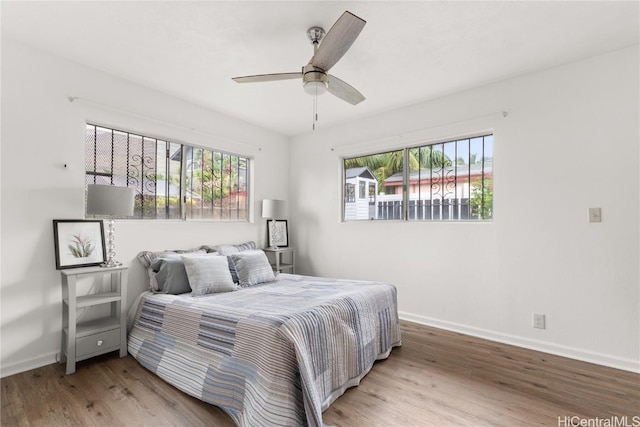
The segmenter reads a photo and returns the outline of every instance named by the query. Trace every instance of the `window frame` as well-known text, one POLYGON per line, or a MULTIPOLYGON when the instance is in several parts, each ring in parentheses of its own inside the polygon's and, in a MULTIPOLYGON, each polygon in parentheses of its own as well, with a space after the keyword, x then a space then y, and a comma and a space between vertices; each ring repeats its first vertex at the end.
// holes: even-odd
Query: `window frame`
MULTIPOLYGON (((144 143, 145 139, 155 140, 155 158, 159 157, 158 141, 164 143, 166 150, 164 155, 160 155, 165 162, 167 167, 171 161, 171 157, 180 152, 180 178, 178 199, 180 212, 178 217, 164 216, 146 216, 144 210, 139 214, 128 219, 151 221, 155 220, 162 221, 201 221, 224 222, 251 222, 251 207, 252 191, 250 187, 252 164, 254 160, 252 156, 236 154, 228 151, 188 143, 168 138, 144 135, 140 132, 128 131, 108 125, 104 125, 94 121, 86 121, 85 126, 85 135, 87 135, 90 127, 107 131, 112 133, 116 132, 139 138, 144 143), (196 150, 202 150, 211 154, 212 159, 218 155, 231 161, 235 159, 238 188, 236 198, 240 200, 240 193, 243 193, 244 203, 237 206, 235 218, 223 218, 211 216, 204 218, 197 218, 189 217, 187 207, 187 194, 189 190, 187 180, 189 176, 186 153, 189 148, 192 153, 196 150), (178 145, 178 149, 171 154, 169 146, 178 145), (241 163, 244 167, 243 175, 239 173, 241 163), (240 212, 244 212, 244 217, 240 217, 240 212)), ((87 170, 87 146, 90 141, 85 137, 85 202, 86 200, 86 186, 89 182, 89 176, 95 176, 112 177, 108 180, 113 184, 114 169, 113 152, 111 162, 111 173, 105 173, 87 170)), ((127 186, 136 188, 136 200, 145 196, 138 191, 138 187, 130 185, 130 177, 126 176, 127 186)), ((170 185, 169 180, 169 169, 165 169, 168 175, 165 179, 167 189, 170 185)), ((154 197, 170 197, 166 195, 159 195, 156 188, 154 197)), ((127 156, 129 156, 130 142, 127 138, 127 156)), ((91 218, 95 216, 86 213, 85 207, 84 217, 91 218)), ((221 174, 220 180, 226 180, 227 174, 221 174)), ((93 140, 94 148, 97 143, 95 135, 93 140)), ((157 174, 160 169, 156 168, 152 171, 157 174)), ((221 207, 225 197, 221 197, 220 201, 221 207)), ((130 167, 127 163, 127 172, 130 167)), ((227 215, 232 211, 228 210, 227 215)))
MULTIPOLYGON (((401 175, 402 179, 400 183, 402 190, 392 194, 401 195, 401 201, 400 214, 393 218, 357 218, 346 218, 346 204, 342 203, 340 222, 357 222, 368 220, 415 222, 456 222, 489 223, 493 222, 493 190, 494 172, 493 163, 495 143, 495 132, 492 128, 476 132, 472 132, 450 137, 443 137, 426 141, 419 141, 394 147, 380 147, 376 152, 355 153, 351 155, 344 155, 340 157, 341 163, 342 188, 345 189, 347 168, 345 163, 349 160, 398 152, 402 152, 402 170, 385 178, 385 180, 394 175, 401 175), (411 217, 409 213, 412 200, 410 184, 411 174, 417 169, 412 169, 409 162, 411 150, 438 146, 442 146, 443 156, 445 144, 456 144, 455 151, 457 156, 457 143, 468 143, 467 159, 469 164, 465 164, 469 171, 467 175, 458 175, 458 158, 454 156, 449 166, 442 165, 440 169, 444 172, 446 168, 455 169, 455 187, 467 184, 468 194, 466 204, 456 198, 443 197, 429 200, 443 200, 442 206, 455 207, 454 212, 467 205, 468 212, 467 217, 443 217, 441 212, 437 218, 411 217), (472 214, 472 193, 475 192, 473 182, 476 181, 471 172, 471 165, 481 164, 481 184, 479 192, 481 193, 480 214, 472 214), (472 155, 471 142, 481 140, 481 159, 471 163, 472 155), (485 194, 490 194, 490 205, 485 204, 485 194), (444 204, 444 200, 456 200, 455 205, 449 202, 444 204), (484 213, 488 206, 488 213, 484 213)), ((382 190, 388 195, 389 186, 378 183, 379 196, 382 190)), ((378 201, 374 198, 370 202, 378 205, 378 201)), ((418 178, 418 188, 421 184, 422 178, 418 178)), ((399 213, 398 208, 394 207, 394 212, 399 213)))

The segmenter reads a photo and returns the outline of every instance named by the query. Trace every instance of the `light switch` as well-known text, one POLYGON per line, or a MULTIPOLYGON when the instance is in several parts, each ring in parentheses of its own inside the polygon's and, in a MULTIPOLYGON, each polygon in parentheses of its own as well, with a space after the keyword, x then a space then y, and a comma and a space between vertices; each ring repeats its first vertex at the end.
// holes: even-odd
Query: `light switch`
POLYGON ((602 220, 601 212, 601 208, 589 208, 589 222, 592 223, 597 222, 601 222, 602 220))

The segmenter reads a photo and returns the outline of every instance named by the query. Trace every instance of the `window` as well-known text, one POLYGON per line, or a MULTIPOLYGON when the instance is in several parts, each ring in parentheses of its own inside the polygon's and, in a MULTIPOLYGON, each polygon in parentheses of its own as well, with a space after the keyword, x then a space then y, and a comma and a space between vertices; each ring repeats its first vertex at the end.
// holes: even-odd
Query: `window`
POLYGON ((134 217, 142 219, 181 219, 248 220, 247 175, 248 158, 233 155, 93 125, 87 123, 85 145, 86 183, 133 187, 135 191, 134 217))
POLYGON ((194 147, 185 146, 186 158, 186 216, 190 219, 208 219, 221 220, 244 219, 248 218, 247 211, 246 182, 247 176, 247 159, 227 154, 194 147))
POLYGON ((345 186, 345 202, 350 203, 355 202, 355 184, 351 183, 347 183, 345 186))
POLYGON ((369 189, 369 203, 375 207, 369 210, 353 208, 344 210, 344 220, 370 219, 385 220, 455 221, 462 220, 483 221, 492 219, 493 207, 493 181, 492 177, 493 155, 493 134, 474 137, 432 144, 358 157, 344 159, 344 174, 347 184, 357 174, 361 177, 367 175, 372 176, 381 192, 376 193, 369 189))

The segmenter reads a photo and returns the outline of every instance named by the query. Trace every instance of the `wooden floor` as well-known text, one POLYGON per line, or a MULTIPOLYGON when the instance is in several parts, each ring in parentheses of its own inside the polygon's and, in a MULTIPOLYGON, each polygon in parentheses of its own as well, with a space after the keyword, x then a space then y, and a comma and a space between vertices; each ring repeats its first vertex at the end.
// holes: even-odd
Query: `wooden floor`
MULTIPOLYGON (((343 427, 376 426, 567 426, 596 421, 632 426, 640 426, 640 375, 545 354, 402 321, 403 347, 394 349, 387 360, 377 362, 358 387, 351 388, 324 413, 325 423, 343 427)), ((229 417, 216 407, 201 402, 182 393, 143 368, 130 356, 121 359, 113 354, 78 363, 76 374, 65 376, 64 365, 55 364, 4 378, 0 381, 2 389, 1 426, 234 426, 229 417)))

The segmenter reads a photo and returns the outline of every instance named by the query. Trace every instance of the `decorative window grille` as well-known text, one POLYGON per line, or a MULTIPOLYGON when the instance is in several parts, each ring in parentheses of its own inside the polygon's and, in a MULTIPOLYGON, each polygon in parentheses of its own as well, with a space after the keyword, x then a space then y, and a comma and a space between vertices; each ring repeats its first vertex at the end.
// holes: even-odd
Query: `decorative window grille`
POLYGON ((185 166, 187 172, 186 189, 186 215, 188 219, 238 220, 247 218, 247 199, 246 195, 247 169, 247 159, 232 155, 200 148, 185 146, 186 161, 185 166))
POLYGON ((87 123, 85 146, 86 184, 102 184, 133 187, 135 191, 134 217, 142 219, 181 219, 248 220, 247 179, 247 158, 181 144, 93 125, 87 123))
POLYGON ((433 221, 484 221, 493 219, 493 134, 479 136, 408 148, 395 151, 344 159, 345 180, 347 168, 367 167, 378 180, 378 188, 385 189, 379 194, 369 194, 369 202, 375 206, 373 212, 364 210, 344 209, 344 220, 374 219, 385 220, 433 221))

